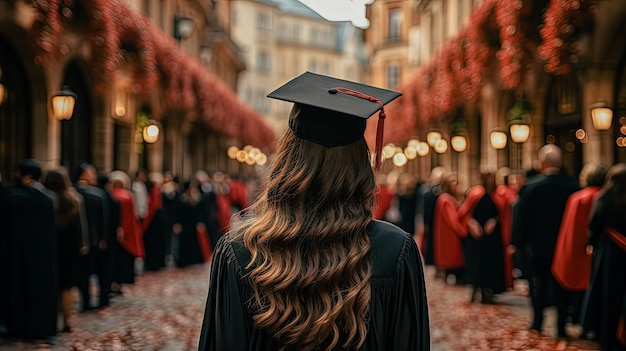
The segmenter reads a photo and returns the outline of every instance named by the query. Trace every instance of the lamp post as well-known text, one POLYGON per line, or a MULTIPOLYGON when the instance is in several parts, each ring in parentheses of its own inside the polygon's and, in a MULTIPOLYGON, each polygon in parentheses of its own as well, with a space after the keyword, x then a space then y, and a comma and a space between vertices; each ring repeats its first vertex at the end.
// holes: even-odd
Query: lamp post
POLYGON ((517 168, 520 172, 522 168, 522 144, 528 140, 530 131, 530 125, 528 121, 524 119, 518 119, 510 122, 509 128, 511 139, 516 144, 517 152, 517 168))
POLYGON ((190 37, 193 32, 194 28, 194 24, 193 19, 188 17, 184 17, 174 16, 174 38, 179 42, 190 37))
POLYGON ((438 140, 437 140, 434 146, 433 147, 433 151, 434 149, 437 159, 437 165, 441 164, 440 163, 440 155, 444 153, 448 150, 448 141, 442 138, 438 140))
POLYGON ((505 148, 507 144, 507 134, 502 129, 496 128, 490 132, 490 143, 492 147, 496 150, 496 169, 500 168, 499 167, 499 151, 505 148))
MULTIPOLYGON (((434 149, 434 148, 437 143, 442 137, 442 136, 441 132, 435 129, 431 129, 426 135, 426 139, 428 146, 434 149)), ((440 161, 438 152, 434 152, 431 159, 433 163, 434 166, 439 166, 440 161)))
POLYGON ((421 173, 421 166, 422 158, 428 155, 430 148, 427 142, 419 141, 416 147, 416 149, 417 155, 421 157, 418 161, 418 173, 421 173))
POLYGON ((146 143, 151 144, 152 144, 158 141, 158 139, 160 132, 160 128, 157 122, 153 120, 149 120, 148 124, 143 128, 143 139, 146 143))
POLYGON ((604 141, 603 143, 602 136, 603 132, 611 129, 613 117, 613 110, 608 106, 604 100, 600 99, 595 103, 590 106, 590 110, 593 124, 594 128, 599 132, 600 154, 600 158, 601 160, 604 153, 603 148, 604 141))
POLYGON ((74 111, 75 103, 77 99, 77 95, 66 86, 63 86, 61 91, 57 93, 51 98, 52 110, 53 115, 58 121, 67 120, 71 119, 74 111))
POLYGON ((467 148, 467 139, 465 135, 460 134, 458 135, 454 135, 451 139, 451 143, 452 149, 456 152, 452 155, 453 157, 453 167, 452 167, 454 172, 458 172, 458 161, 459 153, 460 153, 464 152, 467 148))

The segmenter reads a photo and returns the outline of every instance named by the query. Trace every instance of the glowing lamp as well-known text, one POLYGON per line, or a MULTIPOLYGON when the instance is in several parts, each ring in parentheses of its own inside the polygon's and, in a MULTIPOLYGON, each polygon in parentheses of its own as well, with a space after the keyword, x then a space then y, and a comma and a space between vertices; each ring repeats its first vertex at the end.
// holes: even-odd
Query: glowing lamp
POLYGON ((456 135, 451 138, 451 145, 454 151, 459 152, 459 153, 465 151, 467 147, 467 140, 465 136, 461 135, 456 135))
POLYGON ((156 122, 151 120, 148 125, 146 125, 143 129, 143 138, 146 143, 153 143, 157 142, 160 132, 159 126, 158 126, 156 122))
POLYGON ((74 111, 75 103, 77 99, 77 95, 66 86, 63 86, 61 91, 56 94, 51 98, 52 108, 52 112, 54 117, 59 120, 67 120, 71 119, 74 111))
POLYGON ((594 128, 599 131, 603 131, 608 130, 611 128, 613 116, 613 110, 607 106, 607 105, 602 99, 596 103, 590 106, 592 120, 594 128))
POLYGON ((497 150, 500 150, 505 148, 507 144, 507 136, 505 132, 500 130, 493 130, 490 134, 490 143, 493 148, 497 150))

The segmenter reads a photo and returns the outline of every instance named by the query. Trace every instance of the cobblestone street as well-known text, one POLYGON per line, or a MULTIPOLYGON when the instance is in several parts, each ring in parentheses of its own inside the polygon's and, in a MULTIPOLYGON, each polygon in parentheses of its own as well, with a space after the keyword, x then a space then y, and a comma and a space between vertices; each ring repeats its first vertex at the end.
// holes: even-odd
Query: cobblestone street
MULTIPOLYGON (((209 264, 185 269, 170 268, 156 273, 148 272, 138 277, 135 286, 123 288, 124 295, 114 298, 110 307, 94 312, 74 313, 71 321, 73 330, 70 334, 59 334, 54 345, 47 348, 55 350, 162 350, 166 351, 195 350, 197 346, 207 288, 209 264)), ((426 272, 431 318, 431 334, 433 351, 478 350, 573 350, 592 349, 576 347, 577 341, 567 344, 546 336, 540 337, 525 331, 530 322, 530 311, 527 298, 519 295, 509 294, 497 297, 497 305, 469 304, 470 288, 446 285, 442 280, 434 280, 434 271, 429 268, 426 272)), ((46 348, 28 343, 3 340, 0 344, 0 350, 34 350, 46 348)), ((546 325, 554 324, 553 311, 549 311, 546 325)))

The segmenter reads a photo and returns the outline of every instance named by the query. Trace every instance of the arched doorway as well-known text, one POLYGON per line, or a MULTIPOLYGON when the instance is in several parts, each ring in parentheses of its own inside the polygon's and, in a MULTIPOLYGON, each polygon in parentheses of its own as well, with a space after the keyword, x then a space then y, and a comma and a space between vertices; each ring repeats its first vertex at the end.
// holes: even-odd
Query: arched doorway
POLYGON ((72 61, 67 66, 64 72, 63 85, 67 86, 79 96, 76 101, 74 113, 70 120, 61 121, 61 163, 72 174, 81 162, 93 162, 92 143, 92 119, 93 111, 91 95, 91 91, 84 77, 84 71, 76 61, 72 61))
POLYGON ((0 105, 0 170, 4 184, 11 185, 13 180, 13 172, 16 164, 23 158, 32 157, 32 99, 25 70, 21 63, 23 61, 6 38, 0 36, 0 81, 6 92, 0 105))
POLYGON ((560 147, 563 153, 563 168, 567 175, 573 178, 577 179, 583 165, 582 149, 588 141, 587 137, 580 137, 584 134, 577 132, 583 128, 583 122, 582 89, 576 72, 575 71, 567 75, 555 77, 552 79, 545 106, 546 106, 544 125, 544 129, 545 133, 543 142, 548 143, 553 143, 560 147))

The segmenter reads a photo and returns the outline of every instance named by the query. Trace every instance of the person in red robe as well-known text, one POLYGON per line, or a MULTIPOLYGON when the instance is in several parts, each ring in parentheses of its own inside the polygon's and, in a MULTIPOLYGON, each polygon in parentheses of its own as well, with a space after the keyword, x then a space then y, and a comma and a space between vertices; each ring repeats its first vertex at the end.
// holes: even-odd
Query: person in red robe
POLYGON ((492 198, 495 191, 495 175, 491 173, 481 174, 482 184, 469 189, 459 211, 459 216, 463 224, 468 230, 468 234, 465 244, 466 263, 464 269, 464 283, 468 284, 473 286, 470 302, 475 302, 479 293, 482 304, 493 304, 493 296, 504 291, 504 277, 503 250, 498 210, 492 198))
POLYGON ((384 220, 387 212, 391 207, 392 201, 395 195, 395 193, 390 185, 386 183, 386 179, 383 178, 378 185, 377 190, 375 194, 375 204, 373 214, 373 218, 379 220, 384 220))
POLYGON ((456 195, 458 182, 456 173, 450 173, 444 179, 442 183, 442 193, 437 197, 434 215, 434 263, 437 268, 446 270, 446 276, 455 275, 457 283, 460 278, 459 276, 464 265, 464 252, 462 239, 467 236, 467 227, 464 226, 458 212, 459 204, 456 199, 456 195))
POLYGON ((503 245, 504 259, 505 287, 510 290, 513 289, 513 269, 514 265, 513 258, 513 253, 506 249, 510 243, 512 219, 512 207, 517 195, 517 191, 513 187, 509 186, 509 180, 517 176, 515 175, 503 175, 502 179, 497 186, 492 196, 492 198, 498 210, 499 219, 503 245))
POLYGON ((150 175, 146 185, 148 192, 148 207, 146 215, 142 221, 143 238, 145 258, 144 261, 144 268, 148 271, 155 271, 165 267, 165 236, 169 235, 167 219, 163 207, 163 198, 160 188, 163 181, 163 176, 159 173, 153 171, 150 175))
POLYGON ((552 266, 552 272, 556 280, 567 292, 571 292, 570 296, 573 300, 574 311, 578 311, 581 303, 583 293, 587 288, 591 271, 591 265, 592 257, 585 252, 588 240, 588 223, 593 203, 603 184, 607 172, 607 168, 594 164, 588 164, 582 169, 580 183, 584 188, 576 192, 569 197, 566 206, 556 244, 552 266))
POLYGON ((118 231, 117 240, 121 246, 121 250, 116 250, 115 257, 116 267, 114 275, 115 277, 114 281, 118 284, 133 284, 135 275, 134 270, 134 258, 144 258, 143 233, 142 224, 136 216, 132 193, 128 190, 130 180, 126 174, 120 171, 111 172, 112 187, 111 196, 120 203, 120 218, 121 230, 118 231))

